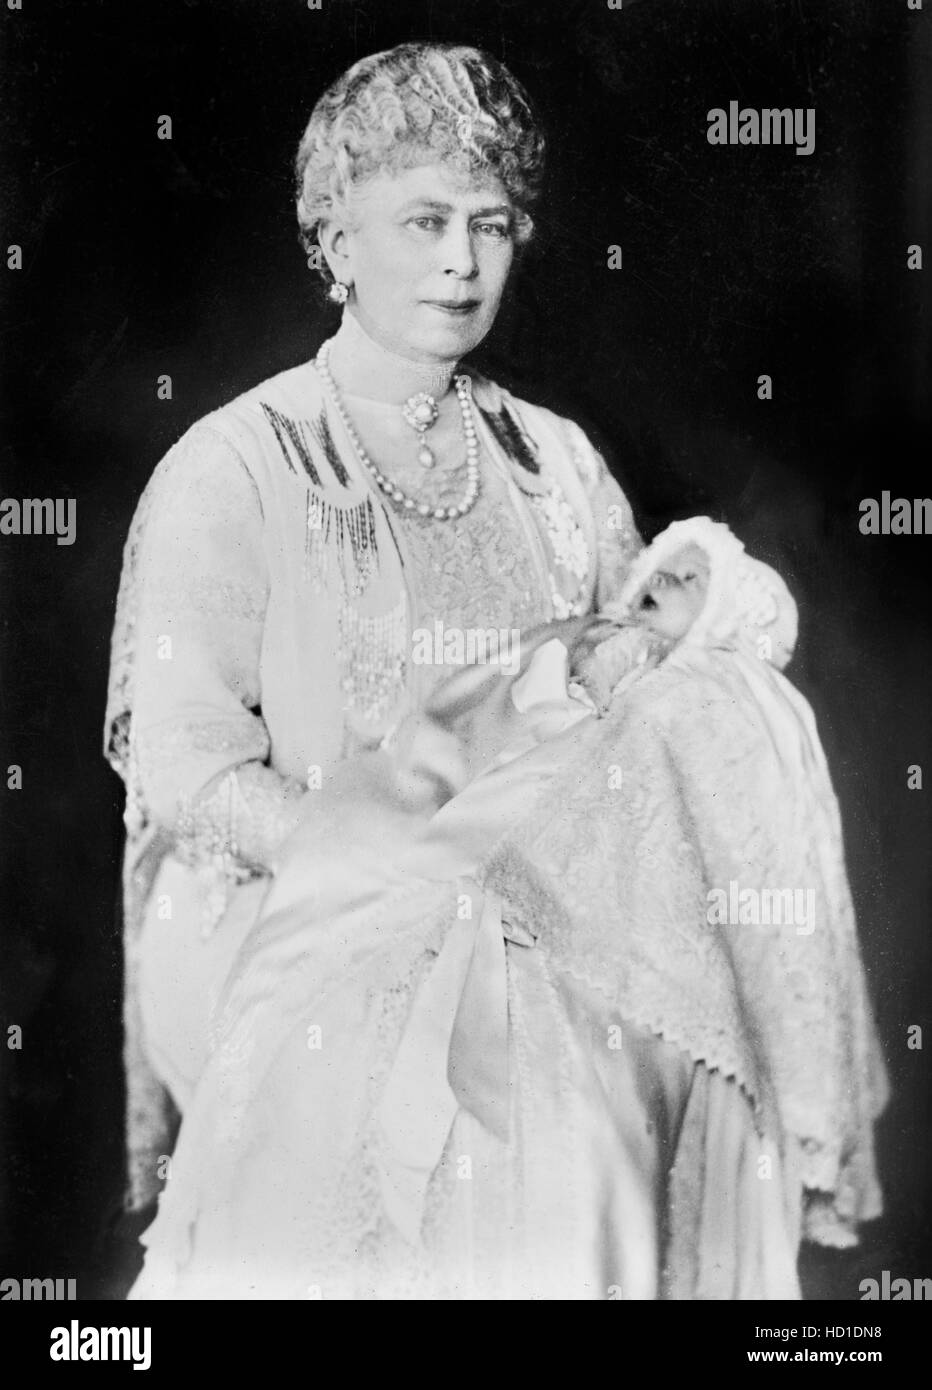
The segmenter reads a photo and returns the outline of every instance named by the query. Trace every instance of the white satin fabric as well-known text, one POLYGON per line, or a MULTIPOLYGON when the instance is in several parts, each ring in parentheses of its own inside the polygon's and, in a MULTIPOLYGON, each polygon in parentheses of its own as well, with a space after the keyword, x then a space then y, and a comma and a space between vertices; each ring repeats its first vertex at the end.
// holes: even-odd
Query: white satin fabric
POLYGON ((583 694, 567 687, 566 646, 554 640, 541 643, 510 695, 518 716, 492 765, 426 823, 398 810, 373 818, 373 796, 350 796, 331 838, 297 838, 279 873, 264 922, 236 964, 223 1006, 216 1051, 188 1112, 134 1298, 496 1298, 515 1299, 796 1298, 801 1192, 794 1148, 761 1124, 741 1086, 625 1016, 605 992, 557 967, 532 925, 509 919, 503 897, 482 872, 491 849, 564 770, 575 737, 595 720, 583 694))

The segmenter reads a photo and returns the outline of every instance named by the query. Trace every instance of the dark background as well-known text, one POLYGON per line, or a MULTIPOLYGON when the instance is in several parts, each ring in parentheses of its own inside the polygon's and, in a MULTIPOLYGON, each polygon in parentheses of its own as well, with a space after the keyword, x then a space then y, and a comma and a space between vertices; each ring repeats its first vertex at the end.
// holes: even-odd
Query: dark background
POLYGON ((27 0, 23 12, 3 10, 3 245, 22 244, 23 270, 0 268, 5 348, 0 496, 77 498, 77 542, 68 549, 49 537, 0 537, 3 633, 0 766, 22 765, 23 790, 0 789, 2 828, 2 1189, 6 1210, 0 1276, 77 1277, 80 1297, 120 1296, 134 1270, 134 1224, 121 1216, 120 963, 118 897, 122 788, 101 757, 108 649, 123 540, 139 493, 161 454, 194 419, 266 376, 308 357, 335 326, 296 241, 290 161, 320 90, 359 56, 413 38, 477 42, 505 60, 530 89, 552 138, 551 174, 533 245, 479 365, 523 396, 574 416, 606 446, 647 536, 675 517, 703 511, 729 522, 753 552, 780 568, 801 604, 801 642, 790 673, 814 705, 843 807, 852 884, 895 1095, 878 1135, 889 1211, 855 1252, 806 1256, 804 1278, 810 1297, 856 1299, 861 1277, 932 1277, 929 1236, 930 790, 907 791, 908 764, 931 776, 929 698, 932 657, 928 536, 861 537, 857 502, 864 496, 927 494, 930 400, 928 270, 906 270, 907 245, 928 242, 930 18, 899 1, 626 0, 620 13, 598 0, 325 1, 317 13, 300 0, 195 0, 127 5, 124 0, 27 0), (816 152, 806 159, 789 148, 709 147, 706 111, 734 99, 747 106, 815 107, 816 152), (926 1028, 927 1051, 906 1049, 908 1025, 926 1028), (774 400, 757 400, 757 375, 773 375, 774 400), (157 401, 156 378, 172 376, 174 400, 157 401), (25 1030, 19 1053, 3 1046, 12 1023, 25 1030), (624 269, 606 269, 609 245, 623 246, 624 269), (172 116, 173 140, 156 140, 157 117, 172 116))

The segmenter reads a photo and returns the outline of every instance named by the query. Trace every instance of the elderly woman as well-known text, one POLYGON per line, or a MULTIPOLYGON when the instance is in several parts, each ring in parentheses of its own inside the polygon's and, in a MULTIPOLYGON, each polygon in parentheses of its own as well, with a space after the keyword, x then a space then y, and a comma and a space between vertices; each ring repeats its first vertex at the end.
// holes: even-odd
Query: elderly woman
MULTIPOLYGON (((496 887, 469 879, 484 927, 477 937, 450 932, 449 882, 420 861, 412 885, 400 869, 411 836, 464 781, 470 738, 419 718, 463 659, 504 660, 516 633, 533 650, 543 623, 567 628, 620 593, 639 544, 626 499, 579 428, 457 367, 491 329, 518 247, 529 238, 543 146, 523 91, 503 66, 474 49, 410 44, 356 63, 317 103, 298 151, 298 216, 308 250, 321 253, 343 322, 314 360, 265 382, 195 425, 156 469, 128 539, 115 636, 107 747, 127 786, 126 931, 130 1160, 135 1199, 142 1202, 168 1172, 169 1096, 185 1118, 137 1296, 794 1297, 800 1216, 795 1151, 766 1148, 744 1091, 675 1033, 526 949, 508 971, 507 1038, 481 1003, 458 1017, 473 1058, 452 1129, 423 1079, 446 1069, 450 1038, 443 1030, 465 961, 495 940, 527 945, 536 898, 526 860, 496 887), (405 790, 388 770, 400 736, 411 772, 405 790), (506 1116, 482 1101, 512 1090, 506 1116)), ((868 1154, 862 1182, 842 1213, 850 1225, 877 1205, 868 1154)))

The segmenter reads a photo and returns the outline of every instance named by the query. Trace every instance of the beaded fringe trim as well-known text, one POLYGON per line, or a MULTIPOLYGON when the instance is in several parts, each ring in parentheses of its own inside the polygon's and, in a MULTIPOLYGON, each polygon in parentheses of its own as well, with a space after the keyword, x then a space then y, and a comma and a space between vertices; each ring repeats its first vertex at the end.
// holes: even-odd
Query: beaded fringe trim
POLYGON ((308 441, 309 436, 328 463, 338 483, 344 488, 349 486, 350 477, 336 447, 325 413, 321 413, 316 420, 295 420, 283 414, 265 402, 261 402, 261 408, 267 420, 273 429, 286 462, 291 471, 297 473, 296 460, 315 486, 322 487, 322 481, 308 441))
POLYGON ((261 408, 276 437, 287 466, 296 476, 303 472, 312 484, 307 493, 303 575, 318 593, 328 589, 333 578, 339 579, 342 592, 358 598, 363 595, 378 565, 375 514, 370 496, 350 507, 326 501, 321 494, 323 481, 312 451, 312 443, 329 466, 339 485, 345 489, 349 484, 349 474, 340 457, 325 414, 314 420, 294 420, 262 401, 261 408))
POLYGON ((503 405, 499 413, 486 410, 481 411, 503 452, 530 473, 537 476, 540 472, 540 465, 537 455, 537 446, 523 428, 519 420, 503 405))
POLYGON ((297 472, 294 459, 295 455, 303 470, 315 486, 322 487, 322 481, 311 454, 303 424, 284 415, 263 401, 261 407, 276 436, 286 463, 292 472, 297 472))
POLYGON ((309 490, 307 495, 304 568, 304 577, 318 593, 328 588, 333 572, 333 565, 337 566, 342 590, 357 599, 364 594, 371 578, 378 566, 378 551, 374 508, 370 497, 351 507, 340 507, 324 500, 319 494, 309 490))
POLYGON ((405 687, 408 624, 406 596, 403 592, 399 602, 388 613, 372 616, 363 616, 350 604, 344 601, 339 608, 340 649, 343 654, 342 689, 347 707, 356 710, 367 720, 378 721, 391 711, 405 687))
POLYGON ((323 411, 317 420, 309 422, 308 428, 321 451, 327 459, 334 473, 341 485, 345 487, 349 485, 349 474, 340 457, 325 414, 323 411))
POLYGON ((343 655, 341 683, 346 707, 369 721, 380 721, 394 708, 406 685, 408 630, 407 599, 405 593, 388 613, 362 616, 351 601, 362 598, 379 566, 375 511, 371 496, 349 507, 325 500, 319 464, 329 466, 339 486, 348 487, 349 475, 337 449, 324 413, 317 420, 295 421, 263 402, 262 409, 274 432, 289 470, 298 476, 303 471, 312 486, 307 489, 303 575, 317 593, 339 591, 339 647, 343 655))

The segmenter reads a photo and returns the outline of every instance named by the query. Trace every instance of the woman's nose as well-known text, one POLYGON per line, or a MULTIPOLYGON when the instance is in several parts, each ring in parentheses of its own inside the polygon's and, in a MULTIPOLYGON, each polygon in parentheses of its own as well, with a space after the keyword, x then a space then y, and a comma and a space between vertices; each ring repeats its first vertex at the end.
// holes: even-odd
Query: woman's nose
POLYGON ((477 273, 478 267, 472 237, 468 226, 458 227, 451 224, 443 243, 443 268, 445 273, 455 275, 459 278, 470 279, 477 273))

